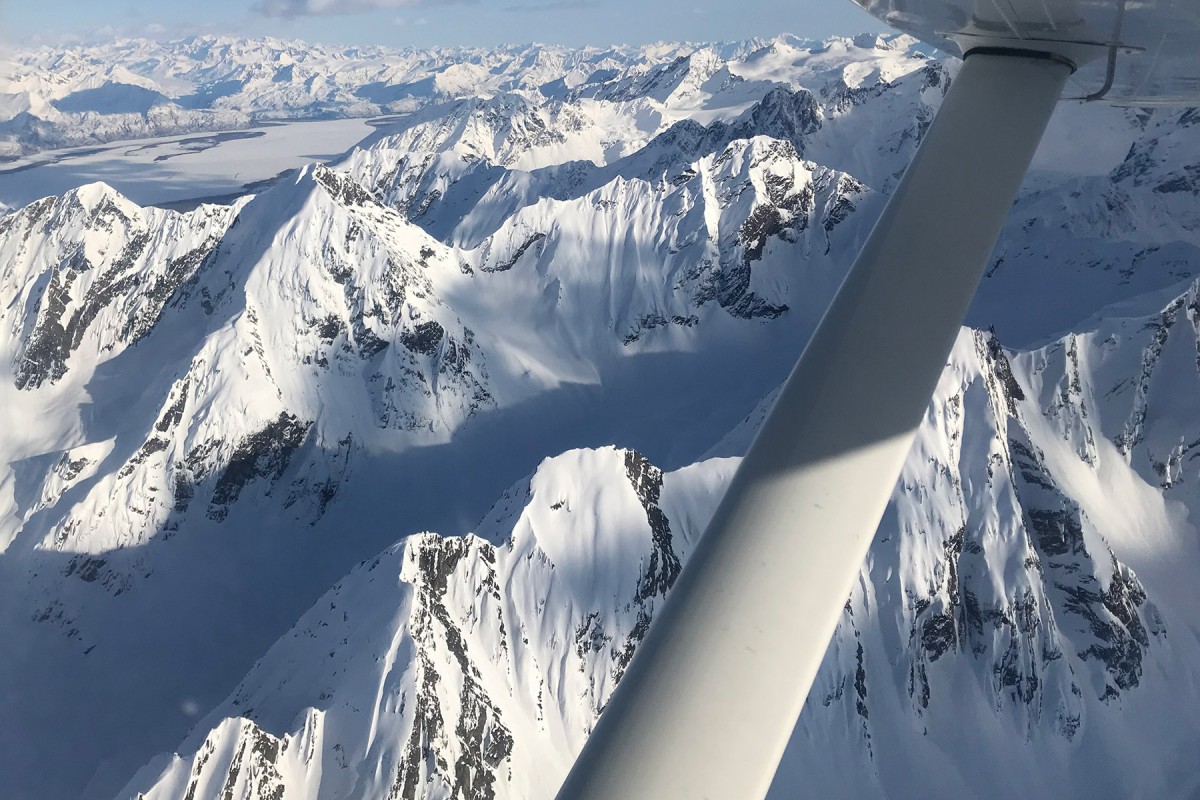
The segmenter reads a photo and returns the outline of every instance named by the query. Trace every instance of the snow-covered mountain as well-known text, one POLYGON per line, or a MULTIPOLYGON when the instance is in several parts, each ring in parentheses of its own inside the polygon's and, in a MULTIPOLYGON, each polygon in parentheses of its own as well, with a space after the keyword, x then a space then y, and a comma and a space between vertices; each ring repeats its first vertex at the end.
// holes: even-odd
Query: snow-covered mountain
MULTIPOLYGON (((295 87, 325 86, 335 105, 371 86, 376 110, 411 110, 336 166, 300 169, 259 194, 185 213, 138 206, 101 183, 0 215, 0 638, 0 781, 12 797, 551 797, 670 587, 770 401, 936 111, 956 69, 874 36, 812 44, 784 38, 716 47, 678 45, 577 52, 541 47, 397 54, 210 39, 28 55, 27 92, 60 75, 66 99, 121 53, 167 98, 226 80, 243 81, 198 112, 329 111, 295 87)), ((1197 142, 1192 113, 1061 107, 940 385, 776 780, 775 797, 1190 796, 1197 791, 1200 536, 1193 525, 1200 332, 1197 142), (1093 136, 1092 158, 1071 156, 1093 136)))
MULTIPOLYGON (((1193 360, 1199 317, 1164 342, 1158 317, 1114 320, 1029 353, 1007 353, 990 334, 964 329, 789 748, 771 796, 933 797, 982 796, 1183 796, 1196 789, 1194 725, 1180 714, 1200 701, 1195 683, 1194 576, 1199 560, 1188 505, 1161 489, 1173 485, 1151 458, 1131 458, 1123 434, 1146 389, 1115 379, 1139 358, 1153 373, 1170 371, 1168 349, 1193 360), (1165 586, 1150 594, 1143 579, 1165 586)), ((232 790, 245 797, 549 797, 570 766, 736 466, 737 456, 717 456, 665 474, 634 450, 575 450, 543 462, 532 476, 507 491, 471 535, 413 535, 360 565, 328 593, 256 665, 226 702, 197 727, 181 753, 148 764, 121 796, 169 798, 232 790)), ((1157 391, 1195 390, 1200 376, 1190 362, 1187 373, 1163 379, 1157 391)), ((754 415, 718 450, 739 452, 762 415, 754 415)), ((1200 291, 1195 286, 1163 313, 1176 316, 1200 291)))
POLYGON ((788 36, 720 45, 666 44, 653 46, 572 49, 542 44, 493 49, 461 48, 410 49, 334 48, 293 41, 201 36, 168 43, 137 39, 63 49, 45 47, 8 54, 0 64, 0 157, 23 155, 47 149, 177 133, 230 130, 266 120, 364 117, 429 108, 439 118, 443 105, 510 95, 560 107, 544 112, 563 121, 547 132, 551 137, 571 128, 590 128, 588 148, 577 142, 569 157, 588 157, 603 151, 627 152, 673 121, 696 113, 714 117, 735 113, 773 86, 823 85, 829 80, 848 80, 851 87, 901 75, 910 68, 893 51, 906 51, 912 40, 869 36, 818 45, 788 36), (576 106, 595 119, 582 123, 576 106))

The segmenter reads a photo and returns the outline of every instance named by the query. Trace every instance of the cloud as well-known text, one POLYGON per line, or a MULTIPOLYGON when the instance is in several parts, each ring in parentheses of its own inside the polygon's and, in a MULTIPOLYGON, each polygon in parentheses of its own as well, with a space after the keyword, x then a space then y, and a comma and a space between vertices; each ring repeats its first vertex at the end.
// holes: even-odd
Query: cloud
POLYGON ((432 5, 442 5, 461 2, 473 2, 473 0, 433 0, 429 2, 422 0, 261 0, 252 8, 260 13, 270 17, 294 18, 305 16, 320 16, 347 15, 373 11, 432 5))
POLYGON ((502 9, 507 12, 536 12, 587 9, 597 8, 599 4, 596 0, 546 0, 545 2, 529 3, 519 3, 506 6, 502 9))
POLYGON ((163 23, 152 21, 123 24, 110 24, 84 31, 53 31, 25 36, 18 43, 25 47, 47 46, 57 48, 101 45, 124 39, 146 39, 164 42, 205 34, 220 35, 237 35, 236 31, 227 26, 208 23, 163 23))

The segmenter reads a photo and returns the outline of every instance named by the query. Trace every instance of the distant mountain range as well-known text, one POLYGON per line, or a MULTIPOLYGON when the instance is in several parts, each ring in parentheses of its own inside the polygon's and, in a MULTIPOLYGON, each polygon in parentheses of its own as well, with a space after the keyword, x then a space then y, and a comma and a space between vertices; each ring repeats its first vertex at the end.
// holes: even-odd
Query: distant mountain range
MULTIPOLYGON (((182 213, 138 206, 101 183, 0 214, 0 780, 9 798, 551 798, 646 632, 784 378, 934 116, 958 66, 922 56, 905 37, 803 41, 787 36, 765 41, 576 51, 545 46, 412 52, 209 38, 17 54, 0 95, 0 135, 9 154, 158 133, 239 127, 258 119, 393 113, 393 124, 335 165, 302 168, 259 194, 182 213)), ((772 798, 1200 797, 1200 732, 1200 471, 1200 119, 1190 110, 1138 111, 1064 103, 1006 227, 777 775, 772 798)))
MULTIPOLYGON (((16 51, 0 62, 0 156, 19 156, 47 149, 170 134, 233 129, 264 121, 370 116, 403 113, 456 100, 523 92, 540 100, 587 99, 640 104, 643 114, 636 124, 644 129, 657 111, 676 119, 718 94, 721 100, 711 106, 755 100, 764 84, 797 77, 786 58, 814 44, 790 37, 708 46, 681 44, 577 50, 557 46, 527 45, 495 49, 455 48, 426 49, 335 48, 294 41, 200 36, 170 43, 127 38, 110 44, 16 51)), ((610 147, 636 147, 627 132, 604 125, 610 147)))

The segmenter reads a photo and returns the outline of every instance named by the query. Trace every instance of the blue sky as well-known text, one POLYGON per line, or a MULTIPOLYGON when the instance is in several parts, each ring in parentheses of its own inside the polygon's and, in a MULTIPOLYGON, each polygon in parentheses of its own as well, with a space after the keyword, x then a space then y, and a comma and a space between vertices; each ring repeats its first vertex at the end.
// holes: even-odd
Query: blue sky
POLYGON ((883 26, 848 0, 738 0, 734 3, 705 0, 208 0, 197 2, 150 0, 0 0, 0 43, 11 45, 104 39, 119 35, 148 35, 163 39, 200 32, 279 36, 335 44, 381 44, 394 46, 483 45, 536 41, 571 45, 690 40, 732 40, 787 32, 812 37, 883 30, 883 26))

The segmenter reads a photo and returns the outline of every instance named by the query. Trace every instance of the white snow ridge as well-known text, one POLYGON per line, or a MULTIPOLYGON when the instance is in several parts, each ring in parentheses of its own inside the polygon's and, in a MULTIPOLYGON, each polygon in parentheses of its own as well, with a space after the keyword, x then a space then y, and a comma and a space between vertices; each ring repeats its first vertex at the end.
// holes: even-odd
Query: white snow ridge
MULTIPOLYGON (((396 53, 214 38, 11 55, 20 67, 0 90, 0 135, 10 153, 183 130, 216 130, 270 117, 395 115, 339 162, 291 171, 260 192, 182 212, 138 205, 100 183, 0 214, 0 793, 15 799, 552 798, 679 573, 782 381, 916 148, 957 69, 914 52, 904 37, 805 42, 788 36, 729 45, 570 50, 550 47, 396 53)), ((1200 119, 1192 111, 1102 109, 1062 103, 939 385, 771 789, 771 798, 1200 797, 1200 533, 1192 521, 1200 511, 1200 119), (1104 158, 1063 157, 1088 146, 1104 158)))

